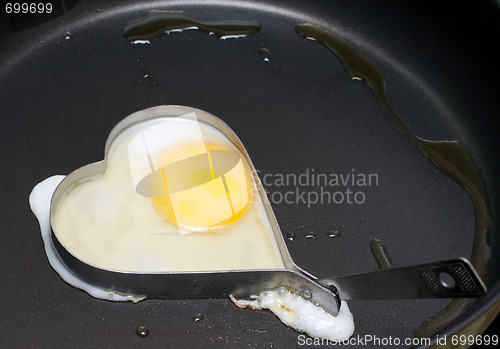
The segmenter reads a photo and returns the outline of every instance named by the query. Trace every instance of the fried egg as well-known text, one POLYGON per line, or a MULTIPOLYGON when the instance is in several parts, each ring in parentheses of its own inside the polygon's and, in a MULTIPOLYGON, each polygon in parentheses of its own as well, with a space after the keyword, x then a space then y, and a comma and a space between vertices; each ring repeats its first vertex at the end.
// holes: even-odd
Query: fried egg
POLYGON ((76 257, 97 267, 130 272, 166 272, 265 269, 283 268, 283 262, 269 221, 246 160, 222 132, 187 115, 183 117, 164 117, 142 122, 125 130, 112 143, 109 149, 106 171, 80 181, 70 188, 53 207, 52 226, 60 243, 76 257))
MULTIPOLYGON (((137 123, 124 130, 110 144, 107 155, 105 171, 78 181, 68 188, 50 208, 53 195, 64 176, 53 176, 39 183, 30 194, 30 205, 39 222, 47 256, 51 265, 65 281, 97 298, 119 301, 139 301, 147 297, 142 295, 122 294, 112 290, 96 287, 80 279, 65 266, 55 249, 51 237, 51 227, 62 246, 77 258, 96 267, 125 272, 169 272, 272 269, 285 269, 274 233, 250 165, 237 147, 220 131, 214 127, 198 121, 193 113, 178 117, 163 117, 137 123)), ((250 301, 231 299, 238 306, 272 310, 285 324, 313 337, 339 341, 348 339, 354 330, 353 319, 347 305, 344 301, 336 318, 316 304, 285 288, 263 292, 250 301)))

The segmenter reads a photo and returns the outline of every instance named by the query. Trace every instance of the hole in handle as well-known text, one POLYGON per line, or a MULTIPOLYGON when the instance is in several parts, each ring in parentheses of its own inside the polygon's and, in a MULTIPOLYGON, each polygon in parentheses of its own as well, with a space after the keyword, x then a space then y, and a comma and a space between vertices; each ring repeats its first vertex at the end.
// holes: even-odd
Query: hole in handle
POLYGON ((439 281, 442 286, 449 290, 451 290, 455 288, 456 286, 456 282, 452 275, 444 271, 439 274, 439 281))

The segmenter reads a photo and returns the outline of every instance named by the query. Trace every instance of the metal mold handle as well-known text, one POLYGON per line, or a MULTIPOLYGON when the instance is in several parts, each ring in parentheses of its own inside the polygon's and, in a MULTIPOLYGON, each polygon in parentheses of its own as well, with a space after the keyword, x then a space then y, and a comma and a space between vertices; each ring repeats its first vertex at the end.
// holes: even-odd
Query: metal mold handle
POLYGON ((472 265, 466 258, 455 259, 411 266, 379 270, 371 272, 338 277, 332 277, 318 280, 319 283, 327 287, 331 285, 337 287, 341 299, 346 300, 356 299, 363 300, 430 298, 463 298, 480 297, 486 293, 486 287, 472 265))

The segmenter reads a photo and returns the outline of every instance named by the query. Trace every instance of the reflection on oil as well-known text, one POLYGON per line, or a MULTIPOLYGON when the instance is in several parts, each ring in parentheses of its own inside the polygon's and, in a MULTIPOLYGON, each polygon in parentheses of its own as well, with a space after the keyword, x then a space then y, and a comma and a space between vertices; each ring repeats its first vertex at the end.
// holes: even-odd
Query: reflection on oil
POLYGON ((166 33, 176 32, 180 32, 184 30, 195 29, 205 32, 211 35, 215 35, 223 39, 242 37, 254 34, 260 30, 260 22, 250 21, 226 20, 205 22, 199 21, 191 17, 182 11, 166 11, 154 10, 149 12, 146 16, 130 22, 125 28, 123 33, 126 39, 133 43, 148 43, 152 40, 166 33))
MULTIPOLYGON (((469 152, 458 141, 432 141, 421 138, 414 134, 398 113, 394 111, 387 99, 385 89, 385 79, 377 66, 346 41, 335 34, 312 24, 304 23, 296 26, 296 30, 299 35, 305 38, 314 40, 322 44, 338 58, 344 68, 353 79, 361 80, 367 84, 374 94, 376 100, 402 134, 411 142, 439 169, 451 177, 466 189, 473 202, 475 210, 475 235, 471 261, 482 278, 486 273, 489 257, 487 235, 492 223, 489 206, 489 201, 483 179, 469 152)), ((453 321, 477 300, 471 299, 466 300, 453 300, 447 307, 427 321, 416 331, 415 335, 421 337, 429 337, 453 321)))

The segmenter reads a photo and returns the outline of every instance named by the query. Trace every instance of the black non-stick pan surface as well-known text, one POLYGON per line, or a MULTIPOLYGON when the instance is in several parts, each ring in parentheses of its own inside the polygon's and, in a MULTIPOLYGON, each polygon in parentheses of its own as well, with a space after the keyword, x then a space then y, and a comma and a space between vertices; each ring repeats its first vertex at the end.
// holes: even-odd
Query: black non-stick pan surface
MULTIPOLYGON (((28 196, 35 184, 54 174, 66 174, 84 165, 102 159, 106 137, 116 123, 133 112, 152 106, 174 104, 199 108, 215 114, 232 127, 244 143, 264 183, 291 255, 297 264, 318 277, 370 271, 379 268, 369 245, 374 238, 383 242, 395 267, 458 257, 470 258, 474 251, 475 221, 473 202, 464 188, 436 167, 397 130, 364 82, 352 79, 333 54, 322 45, 298 36, 295 25, 305 22, 316 24, 344 38, 376 65, 385 76, 388 101, 416 135, 431 140, 458 140, 470 152, 485 184, 492 218, 499 218, 499 88, 499 10, 492 1, 411 1, 85 1, 51 2, 61 8, 61 15, 50 20, 14 17, 1 10, 0 21, 1 228, 0 337, 4 348, 25 347, 55 348, 68 347, 167 347, 171 348, 222 347, 289 348, 299 346, 298 333, 282 324, 271 312, 236 308, 228 299, 146 300, 137 304, 97 300, 65 283, 47 262, 37 221, 29 209, 28 196), (155 9, 184 11, 199 21, 244 20, 260 22, 261 30, 249 37, 226 40, 195 30, 161 36, 146 45, 132 45, 122 34, 127 24, 155 9), (371 185, 340 186, 326 190, 363 192, 363 203, 311 203, 299 199, 286 203, 278 198, 296 187, 273 181, 279 175, 308 173, 377 175, 371 185), (135 334, 140 325, 150 329, 147 338, 135 334), (327 237, 333 230, 341 233, 336 238, 327 237)), ((441 329, 433 318, 441 315, 450 300, 349 301, 356 325, 354 336, 362 340, 346 347, 389 348, 389 343, 362 342, 365 338, 399 339, 405 348, 404 340, 419 334, 437 332, 442 339, 464 329, 477 334, 485 329, 500 309, 499 252, 499 227, 493 223, 482 242, 490 268, 483 276, 490 292, 441 329)), ((305 185, 298 188, 306 193, 320 190, 316 185, 305 185)))

